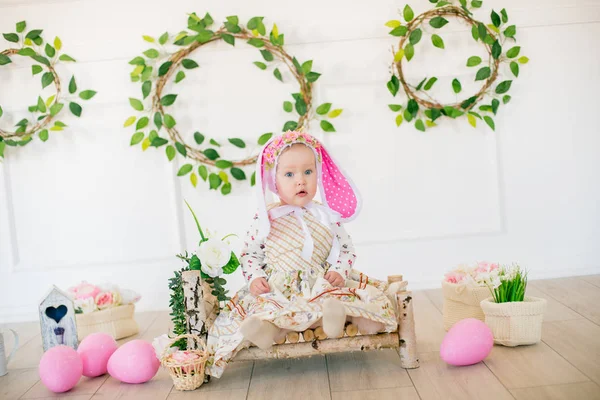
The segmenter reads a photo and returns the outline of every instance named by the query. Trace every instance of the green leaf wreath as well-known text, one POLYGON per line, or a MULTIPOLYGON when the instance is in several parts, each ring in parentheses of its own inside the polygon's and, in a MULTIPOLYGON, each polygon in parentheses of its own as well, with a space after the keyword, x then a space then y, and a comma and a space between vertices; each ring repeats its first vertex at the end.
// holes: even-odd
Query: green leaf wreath
MULTIPOLYGON (((438 119, 443 117, 454 119, 465 117, 471 126, 476 127, 478 119, 484 121, 491 129, 495 130, 494 118, 501 104, 506 104, 512 99, 508 93, 513 81, 511 77, 498 83, 500 64, 508 64, 514 78, 519 77, 520 65, 528 63, 528 58, 522 54, 520 46, 516 45, 517 27, 509 24, 508 12, 504 9, 498 13, 492 9, 491 16, 491 23, 485 24, 473 18, 473 10, 482 7, 482 1, 474 0, 460 0, 456 3, 440 0, 429 0, 436 7, 415 17, 412 8, 407 4, 403 9, 402 14, 405 24, 398 20, 387 21, 386 26, 392 29, 389 34, 400 38, 399 49, 394 55, 392 75, 387 84, 388 91, 395 97, 402 88, 407 97, 406 104, 389 104, 389 108, 396 113, 396 123, 398 127, 405 121, 414 121, 415 128, 422 131, 435 126, 438 119), (469 57, 465 62, 467 67, 476 69, 474 81, 482 81, 483 86, 476 94, 451 104, 443 104, 429 96, 428 92, 439 79, 435 76, 425 77, 416 84, 407 82, 404 75, 404 61, 409 62, 413 59, 418 44, 425 45, 423 38, 423 25, 427 23, 435 30, 439 30, 449 22, 447 18, 456 18, 470 26, 473 39, 484 46, 490 58, 485 60, 478 56, 469 57)), ((436 48, 445 49, 444 39, 439 34, 431 34, 431 45, 436 48)), ((451 88, 457 96, 462 92, 462 84, 456 77, 452 82, 451 88)))
MULTIPOLYGON (((313 60, 301 62, 284 50, 284 36, 274 24, 268 35, 263 17, 253 17, 243 26, 237 16, 229 16, 220 28, 214 31, 209 28, 215 23, 208 12, 202 19, 194 13, 189 15, 187 28, 176 35, 165 33, 158 37, 144 36, 144 40, 154 45, 129 62, 134 67, 130 78, 141 85, 141 98, 129 98, 129 104, 140 114, 129 117, 124 123, 124 127, 132 127, 135 131, 130 140, 131 145, 140 145, 144 151, 150 147, 163 148, 169 161, 180 155, 185 161, 178 171, 177 176, 188 176, 192 185, 196 187, 200 179, 206 182, 211 190, 219 190, 224 196, 232 191, 232 179, 239 181, 250 181, 251 186, 255 184, 254 172, 248 179, 244 168, 256 164, 257 154, 241 160, 231 160, 222 154, 228 145, 246 149, 247 143, 243 138, 228 138, 226 143, 221 143, 198 131, 193 134, 195 144, 186 143, 178 130, 173 108, 177 101, 177 93, 162 93, 166 84, 172 80, 176 85, 185 80, 187 71, 196 69, 199 65, 188 57, 191 53, 215 41, 223 41, 233 46, 240 40, 257 49, 262 59, 253 63, 261 70, 271 70, 273 77, 284 83, 281 67, 288 69, 299 85, 299 91, 291 94, 290 99, 283 102, 285 112, 298 114, 283 124, 281 131, 307 128, 311 119, 318 119, 322 130, 326 132, 335 132, 335 127, 329 120, 342 114, 342 109, 332 109, 332 103, 321 104, 313 111, 312 99, 314 83, 320 78, 321 74, 313 70, 313 60)), ((255 141, 259 145, 264 145, 274 133, 261 133, 255 141)))
POLYGON ((60 62, 76 62, 73 58, 62 51, 62 42, 59 37, 55 38, 52 44, 45 42, 40 29, 28 30, 25 20, 16 24, 16 32, 2 33, 4 39, 10 43, 10 48, 0 51, 0 67, 10 65, 15 57, 27 57, 35 62, 31 68, 32 76, 40 75, 42 90, 51 85, 55 85, 56 93, 46 98, 39 96, 33 105, 28 107, 31 117, 22 119, 14 125, 16 129, 10 130, 2 128, 2 118, 4 111, 0 104, 0 160, 4 157, 6 146, 13 147, 25 146, 32 141, 36 132, 40 140, 44 142, 48 140, 51 132, 61 132, 68 126, 57 118, 64 116, 65 104, 74 116, 81 117, 83 109, 79 101, 86 101, 94 97, 96 92, 92 90, 80 90, 74 76, 71 77, 68 87, 68 95, 63 98, 61 80, 55 68, 60 62))

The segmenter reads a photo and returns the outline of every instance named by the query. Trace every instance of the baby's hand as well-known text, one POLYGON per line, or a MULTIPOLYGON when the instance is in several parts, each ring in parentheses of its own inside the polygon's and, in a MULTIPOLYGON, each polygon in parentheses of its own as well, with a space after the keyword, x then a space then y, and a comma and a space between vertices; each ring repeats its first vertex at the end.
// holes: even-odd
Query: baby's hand
POLYGON ((269 293, 270 291, 270 287, 267 281, 264 277, 262 277, 254 280, 250 286, 250 292, 255 296, 259 296, 260 294, 269 293))
POLYGON ((345 282, 345 279, 338 272, 332 271, 328 271, 324 276, 324 277, 332 286, 339 287, 343 286, 345 282))

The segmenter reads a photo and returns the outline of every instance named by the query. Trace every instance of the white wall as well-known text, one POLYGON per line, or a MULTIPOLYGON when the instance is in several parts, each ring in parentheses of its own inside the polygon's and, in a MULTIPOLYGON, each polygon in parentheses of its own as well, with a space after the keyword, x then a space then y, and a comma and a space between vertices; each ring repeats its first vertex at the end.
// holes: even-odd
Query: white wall
MULTIPOLYGON (((210 12, 217 22, 234 13, 243 21, 260 14, 286 34, 287 50, 301 60, 314 59, 314 69, 322 73, 314 103, 329 101, 346 110, 335 123, 338 133, 320 135, 363 192, 364 206, 361 217, 347 227, 355 240, 359 258, 358 268, 380 277, 402 272, 414 288, 437 286, 444 272, 459 263, 480 260, 517 261, 530 270, 531 278, 600 273, 600 202, 600 138, 597 119, 600 83, 600 2, 591 0, 486 1, 478 17, 487 19, 491 7, 507 9, 524 53, 531 59, 511 88, 512 102, 498 112, 495 133, 482 126, 473 129, 465 122, 444 121, 441 127, 422 133, 407 124, 397 129, 387 104, 395 102, 386 90, 391 47, 397 43, 384 25, 405 3, 389 0, 362 2, 306 0, 302 2, 260 1, 186 1, 128 0, 0 0, 0 32, 11 32, 15 22, 26 19, 30 27, 43 28, 46 39, 61 37, 66 51, 80 62, 59 70, 67 79, 75 73, 81 87, 97 89, 99 94, 85 105, 83 118, 66 117, 70 128, 42 144, 38 139, 24 148, 8 152, 0 169, 0 322, 35 318, 37 301, 52 283, 65 288, 82 280, 94 282, 111 281, 142 292, 141 310, 168 308, 167 280, 181 264, 174 256, 186 248, 193 250, 198 235, 182 200, 189 200, 205 227, 244 234, 256 205, 249 186, 238 186, 227 198, 174 176, 179 164, 167 163, 163 152, 128 147, 132 131, 121 127, 132 111, 126 98, 139 95, 139 86, 128 81, 128 61, 149 47, 140 37, 185 29, 187 11, 210 12)), ((258 134, 279 129, 287 118, 280 105, 294 89, 293 84, 283 85, 252 65, 261 54, 241 42, 235 49, 220 45, 194 55, 202 68, 189 72, 174 112, 180 125, 220 137, 242 137, 252 141, 258 134)), ((444 35, 447 50, 439 53, 429 45, 419 46, 408 75, 415 78, 438 73, 440 89, 457 75, 466 83, 464 61, 476 48, 467 31, 451 23, 444 35)), ((18 120, 39 93, 39 83, 29 78, 29 64, 0 69, 0 103, 6 112, 1 124, 18 120)), ((431 4, 424 0, 409 2, 418 13, 431 4)), ((239 275, 231 280, 234 288, 242 284, 239 275)), ((319 133, 318 124, 313 123, 312 132, 319 133)))

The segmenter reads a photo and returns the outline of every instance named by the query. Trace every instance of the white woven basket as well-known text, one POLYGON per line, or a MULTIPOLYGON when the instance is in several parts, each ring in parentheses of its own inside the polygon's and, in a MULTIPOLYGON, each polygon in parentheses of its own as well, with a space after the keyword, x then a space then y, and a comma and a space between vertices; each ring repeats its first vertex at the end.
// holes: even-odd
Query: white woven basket
POLYGON ((457 322, 463 319, 470 318, 475 318, 485 322, 485 316, 480 305, 481 301, 489 297, 491 295, 489 288, 485 287, 470 288, 465 285, 454 284, 442 281, 442 290, 444 299, 443 304, 443 313, 444 329, 447 331, 457 322))
POLYGON ((88 335, 92 333, 102 332, 110 335, 116 340, 137 334, 139 331, 138 325, 134 319, 134 314, 135 308, 133 304, 129 304, 121 306, 107 309, 101 311, 97 311, 85 314, 76 314, 77 333, 79 342, 88 335))
POLYGON ((537 343, 541 341, 543 315, 546 308, 546 299, 533 297, 525 297, 524 301, 518 302, 495 303, 491 297, 481 302, 481 306, 485 314, 485 322, 490 328, 493 334, 495 343, 511 347, 522 345, 528 345, 537 343))

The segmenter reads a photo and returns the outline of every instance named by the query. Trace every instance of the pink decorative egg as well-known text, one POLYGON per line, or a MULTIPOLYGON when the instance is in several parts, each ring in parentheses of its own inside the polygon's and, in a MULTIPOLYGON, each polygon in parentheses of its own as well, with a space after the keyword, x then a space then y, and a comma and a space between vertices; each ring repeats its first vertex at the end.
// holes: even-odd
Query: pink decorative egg
POLYGON ((95 333, 87 336, 80 344, 77 351, 79 354, 83 363, 83 375, 87 377, 95 377, 103 375, 107 373, 107 367, 109 359, 117 349, 117 344, 113 337, 105 333, 95 333))
POLYGON ((462 366, 475 364, 485 359, 492 349, 494 340, 492 332, 486 324, 478 319, 469 318, 457 322, 448 332, 445 336, 441 345, 440 354, 442 360, 451 365, 462 366))
POLYGON ((64 345, 60 345, 52 348, 45 352, 40 360, 39 369, 39 373, 42 383, 51 391, 57 393, 65 392, 73 388, 78 382, 82 375, 83 364, 79 355, 73 348, 64 345))
POLYGON ((143 383, 148 381, 154 377, 158 370, 160 363, 156 356, 155 351, 151 344, 142 340, 133 340, 123 345, 115 351, 108 361, 108 372, 114 378, 122 382, 129 383, 143 383))

